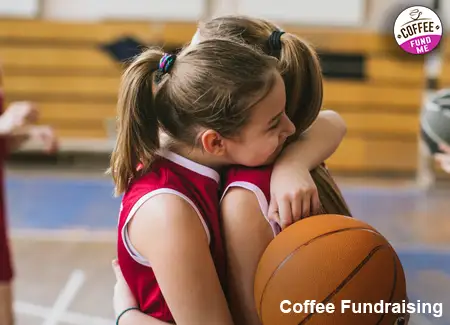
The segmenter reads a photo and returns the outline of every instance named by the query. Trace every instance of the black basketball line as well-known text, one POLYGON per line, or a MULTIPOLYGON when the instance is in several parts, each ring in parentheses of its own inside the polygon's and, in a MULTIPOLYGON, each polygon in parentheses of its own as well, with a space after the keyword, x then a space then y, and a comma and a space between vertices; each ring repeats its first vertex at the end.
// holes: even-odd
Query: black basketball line
POLYGON ((277 267, 270 276, 265 285, 261 294, 259 308, 261 319, 263 319, 263 314, 262 305, 264 298, 265 293, 268 285, 272 279, 276 274, 284 265, 297 251, 306 246, 319 239, 338 233, 349 231, 361 230, 373 233, 381 236, 377 231, 370 229, 362 227, 356 227, 352 228, 345 228, 332 231, 318 236, 313 238, 294 249, 277 267))
MULTIPOLYGON (((391 290, 391 294, 389 299, 389 303, 391 303, 393 299, 395 292, 397 280, 397 259, 396 255, 393 256, 394 268, 394 275, 393 286, 391 290)), ((381 324, 381 323, 386 315, 386 313, 382 313, 380 320, 375 324, 377 325, 381 324)))
MULTIPOLYGON (((372 249, 369 253, 352 271, 336 288, 336 289, 329 294, 322 302, 323 304, 327 304, 341 289, 345 287, 361 269, 375 254, 377 252, 384 247, 387 247, 387 245, 380 245, 372 249)), ((315 313, 309 313, 308 316, 303 319, 298 325, 302 325, 307 323, 312 317, 315 313)))

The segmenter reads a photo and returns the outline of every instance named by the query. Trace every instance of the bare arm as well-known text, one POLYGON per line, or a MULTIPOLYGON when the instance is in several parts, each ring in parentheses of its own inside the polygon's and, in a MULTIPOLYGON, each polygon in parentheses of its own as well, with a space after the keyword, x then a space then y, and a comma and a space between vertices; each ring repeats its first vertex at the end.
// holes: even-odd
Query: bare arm
POLYGON ((131 310, 126 313, 120 318, 119 325, 169 325, 169 323, 166 323, 145 314, 138 310, 131 310))
MULTIPOLYGON (((220 284, 210 252, 206 234, 197 214, 187 202, 176 196, 168 194, 161 194, 147 201, 138 211, 131 221, 129 228, 129 232, 132 243, 136 248, 151 264, 162 292, 169 306, 177 325, 189 325, 206 324, 229 325, 233 324, 226 300, 220 284)), ((130 313, 129 317, 134 315, 138 313, 130 313)))
POLYGON ((440 148, 444 153, 439 153, 435 155, 435 159, 440 163, 441 167, 445 172, 450 173, 450 146, 441 143, 440 148))
POLYGON ((330 110, 321 111, 317 119, 311 127, 302 135, 298 139, 291 143, 285 148, 276 161, 274 167, 274 173, 279 169, 283 168, 287 165, 300 165, 310 170, 314 169, 334 153, 343 139, 346 133, 346 126, 345 122, 339 114, 330 110))
POLYGON ((332 111, 322 111, 312 126, 302 135, 296 140, 288 145, 283 151, 274 163, 270 186, 271 190, 271 197, 269 209, 269 217, 280 225, 284 229, 291 224, 301 218, 316 214, 321 210, 317 188, 310 175, 310 171, 318 166, 324 161, 331 156, 338 147, 345 135, 346 131, 345 121, 336 113, 332 111))
POLYGON ((24 129, 19 132, 15 133, 7 138, 7 147, 8 153, 18 149, 26 142, 30 140, 40 142, 43 146, 44 151, 48 153, 52 153, 56 151, 58 147, 58 142, 55 134, 52 128, 48 126, 42 125, 31 125, 24 129))
POLYGON ((33 103, 29 102, 15 102, 10 104, 6 110, 0 115, 0 136, 18 136, 25 135, 27 132, 26 127, 31 124, 36 122, 38 116, 38 112, 37 108, 33 103))
POLYGON ((138 305, 122 273, 117 260, 112 263, 113 270, 116 277, 116 283, 114 287, 114 293, 113 302, 116 319, 120 314, 119 325, 167 325, 169 324, 147 315, 139 310, 134 309, 130 310, 129 309, 138 305))
POLYGON ((242 188, 233 188, 228 191, 221 204, 222 222, 226 245, 228 267, 227 272, 228 276, 229 304, 236 325, 261 325, 255 307, 253 290, 254 288, 254 277, 260 259, 265 249, 273 238, 272 230, 262 213, 255 195, 251 192, 242 188))
POLYGON ((51 153, 57 149, 57 141, 54 133, 51 127, 39 125, 31 125, 37 121, 38 113, 37 106, 30 102, 14 102, 8 107, 4 113, 0 115, 0 137, 5 139, 7 152, 13 151, 17 149, 28 140, 37 140, 43 144, 44 144, 44 150, 51 153))

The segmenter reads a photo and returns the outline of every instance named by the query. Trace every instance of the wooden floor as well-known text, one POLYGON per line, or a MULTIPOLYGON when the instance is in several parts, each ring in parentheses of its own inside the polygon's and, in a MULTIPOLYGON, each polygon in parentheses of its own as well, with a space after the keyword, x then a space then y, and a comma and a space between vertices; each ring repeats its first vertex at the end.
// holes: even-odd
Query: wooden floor
MULTIPOLYGON (((16 308, 19 325, 109 325, 113 324, 112 295, 114 280, 110 264, 115 255, 114 232, 119 202, 111 197, 111 182, 99 174, 95 178, 91 173, 32 173, 14 169, 9 174, 7 185, 13 248, 17 270, 16 285, 16 308), (25 194, 28 200, 22 200, 25 194)), ((354 215, 374 226, 390 240, 398 251, 407 273, 408 289, 411 300, 418 299, 432 303, 443 302, 443 316, 439 319, 429 315, 414 315, 410 325, 450 325, 450 202, 450 187, 447 183, 429 191, 416 188, 412 181, 386 181, 379 179, 338 179, 354 215)))

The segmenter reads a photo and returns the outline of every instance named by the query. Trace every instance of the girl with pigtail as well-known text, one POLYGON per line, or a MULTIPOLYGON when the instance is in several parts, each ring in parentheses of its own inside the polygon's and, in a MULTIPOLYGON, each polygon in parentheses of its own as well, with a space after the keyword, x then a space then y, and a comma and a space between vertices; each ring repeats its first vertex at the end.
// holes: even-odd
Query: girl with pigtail
MULTIPOLYGON (((330 113, 310 126, 319 113, 322 96, 322 82, 317 59, 313 51, 303 45, 302 51, 310 50, 308 62, 301 62, 302 79, 297 80, 295 73, 289 78, 291 70, 284 71, 275 54, 257 50, 232 35, 204 38, 200 27, 198 41, 193 42, 176 56, 163 56, 160 52, 149 50, 140 55, 125 71, 119 96, 119 129, 117 145, 111 160, 111 172, 116 183, 117 194, 124 193, 119 221, 118 262, 114 267, 119 278, 115 298, 119 324, 160 324, 164 322, 182 324, 240 324, 241 312, 254 312, 247 294, 253 283, 250 278, 253 265, 275 233, 298 219, 321 211, 316 187, 309 173, 336 149, 346 130, 337 114, 330 113), (272 180, 287 176, 275 173, 278 162, 297 167, 294 187, 297 194, 290 197, 283 193, 276 209, 279 213, 271 219, 267 204, 273 197, 272 180), (245 273, 235 278, 234 263, 224 252, 240 241, 244 233, 256 243, 247 250, 253 254, 244 266, 245 273), (227 190, 221 204, 223 223, 219 224, 218 170, 226 168, 224 179, 227 190), (250 237, 242 217, 232 216, 234 212, 258 223, 250 237), (306 129, 305 138, 300 140, 292 120, 309 120, 309 124, 295 123, 306 129), (309 89, 313 94, 303 91, 298 94, 285 88, 287 81, 309 89), (235 304, 229 300, 231 314, 224 297, 236 297, 236 283, 245 283, 235 304), (249 175, 255 175, 252 190, 235 185, 253 181, 249 175), (160 131, 167 135, 169 140, 162 144, 159 137, 160 131), (272 169, 272 164, 282 150, 281 155, 272 169), (294 139, 285 147, 290 136, 294 139), (221 226, 226 239, 223 243, 221 226)), ((329 181, 323 188, 334 190, 335 184, 329 181)), ((345 201, 331 206, 346 209, 345 201)), ((257 324, 257 319, 250 319, 244 324, 257 324)))

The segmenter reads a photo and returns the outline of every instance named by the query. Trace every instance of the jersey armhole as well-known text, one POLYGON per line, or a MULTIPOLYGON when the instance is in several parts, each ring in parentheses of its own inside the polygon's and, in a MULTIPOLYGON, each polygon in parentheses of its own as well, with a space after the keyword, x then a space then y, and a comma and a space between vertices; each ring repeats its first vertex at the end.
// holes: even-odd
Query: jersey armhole
POLYGON ((268 215, 269 202, 267 201, 266 197, 263 192, 259 187, 252 183, 243 181, 237 181, 229 184, 224 191, 221 198, 220 202, 221 202, 230 188, 237 187, 244 188, 254 193, 256 197, 262 213, 264 217, 271 227, 274 234, 274 237, 280 233, 281 228, 276 222, 269 220, 268 215))
POLYGON ((151 267, 150 263, 140 254, 138 252, 132 244, 129 236, 128 229, 128 225, 131 220, 134 216, 139 208, 147 201, 157 195, 162 194, 170 194, 175 195, 181 198, 187 202, 194 210, 197 214, 202 224, 207 236, 208 244, 210 244, 211 238, 210 232, 206 222, 199 210, 193 201, 181 192, 168 188, 162 188, 157 190, 149 192, 143 196, 135 203, 130 211, 124 224, 121 232, 122 240, 127 251, 132 258, 138 263, 147 267, 151 267))

